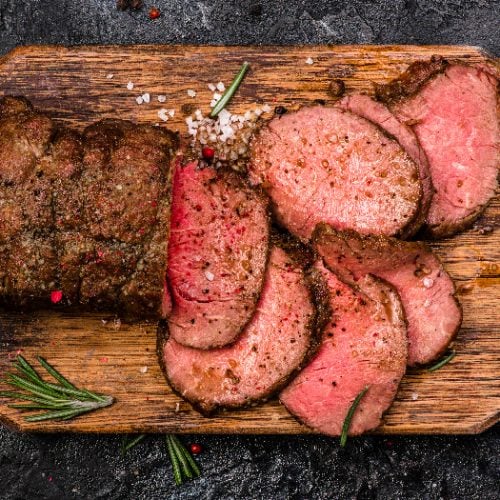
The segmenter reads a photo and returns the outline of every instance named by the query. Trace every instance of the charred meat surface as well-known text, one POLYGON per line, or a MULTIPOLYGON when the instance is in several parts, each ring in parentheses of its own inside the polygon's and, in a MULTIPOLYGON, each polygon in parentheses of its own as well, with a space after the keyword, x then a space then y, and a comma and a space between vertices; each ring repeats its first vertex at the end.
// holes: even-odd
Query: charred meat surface
POLYGON ((35 111, 26 99, 6 97, 0 101, 0 254, 2 261, 0 273, 0 302, 7 305, 50 306, 51 291, 62 291, 64 303, 99 309, 124 312, 134 316, 159 317, 164 294, 170 209, 170 162, 177 145, 177 139, 171 132, 118 120, 106 120, 87 128, 83 135, 58 126, 49 118, 35 111))
POLYGON ((495 193, 500 159, 500 134, 498 88, 498 79, 484 67, 448 64, 441 59, 436 58, 428 62, 413 63, 400 79, 378 88, 378 96, 391 104, 391 108, 399 120, 412 126, 428 158, 433 183, 436 190, 427 218, 428 233, 435 237, 449 236, 468 227, 479 215, 495 193))
POLYGON ((337 276, 326 269, 320 261, 314 267, 326 283, 332 314, 329 322, 324 329, 320 349, 312 360, 280 395, 280 400, 295 417, 316 431, 333 436, 340 435, 345 418, 355 398, 364 388, 369 387, 356 410, 350 425, 349 435, 357 435, 375 428, 380 424, 383 412, 387 410, 395 397, 399 383, 405 372, 407 356, 407 340, 403 309, 397 293, 386 282, 370 276, 361 279, 355 287, 341 281, 337 276))
POLYGON ((462 316, 460 306, 454 295, 455 290, 453 282, 437 257, 433 254, 428 246, 420 242, 406 242, 382 236, 360 235, 352 231, 340 232, 325 224, 320 224, 315 230, 313 240, 315 248, 329 269, 346 281, 354 283, 369 273, 381 277, 393 285, 400 295, 405 311, 408 324, 408 335, 409 343, 408 364, 411 366, 428 363, 442 354, 460 327, 462 316))
POLYGON ((340 229, 349 228, 365 233, 402 235, 419 214, 422 190, 417 166, 397 142, 389 137, 379 128, 364 118, 336 107, 315 106, 303 108, 296 112, 273 118, 253 140, 249 173, 253 183, 262 185, 270 196, 275 214, 280 223, 303 241, 309 239, 316 224, 323 221, 328 222, 340 229))
POLYGON ((221 347, 234 341, 254 314, 264 280, 269 247, 269 227, 268 200, 264 193, 249 186, 237 173, 223 169, 218 171, 209 167, 200 169, 195 161, 183 166, 177 165, 174 178, 168 276, 169 282, 173 295, 173 309, 169 319, 169 333, 179 344, 202 349, 221 347))
POLYGON ((346 109, 374 123, 383 129, 390 135, 395 138, 413 160, 418 167, 420 178, 422 184, 423 192, 420 210, 418 215, 402 236, 409 237, 416 233, 425 221, 427 216, 434 192, 427 157, 411 127, 399 121, 393 113, 384 104, 373 99, 366 95, 357 93, 347 96, 338 103, 339 107, 346 109))
POLYGON ((276 391, 280 389, 301 366, 315 341, 316 309, 303 268, 283 249, 275 246, 271 250, 264 286, 255 315, 233 345, 219 349, 203 350, 182 346, 171 337, 166 340, 160 333, 159 342, 159 356, 167 378, 172 388, 204 413, 208 414, 221 407, 239 407, 265 400, 276 391))

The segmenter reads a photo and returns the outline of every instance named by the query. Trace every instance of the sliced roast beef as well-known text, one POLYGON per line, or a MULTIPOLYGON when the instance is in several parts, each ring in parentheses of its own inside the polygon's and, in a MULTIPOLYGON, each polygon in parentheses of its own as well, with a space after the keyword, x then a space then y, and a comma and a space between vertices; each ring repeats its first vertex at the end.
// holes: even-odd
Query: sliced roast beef
POLYGON ((324 329, 320 349, 312 360, 280 395, 280 399, 289 411, 302 422, 315 430, 328 435, 336 436, 340 435, 345 418, 355 398, 364 388, 369 387, 354 414, 349 430, 349 435, 356 435, 377 427, 380 423, 383 412, 388 409, 394 398, 400 381, 405 372, 407 356, 407 340, 403 309, 398 295, 391 286, 377 278, 366 276, 353 286, 346 284, 319 262, 314 266, 326 283, 332 314, 330 321, 324 329))
POLYGON ((169 319, 169 333, 179 344, 204 349, 224 346, 234 341, 254 314, 264 279, 269 246, 269 221, 267 197, 260 191, 252 188, 235 172, 210 168, 201 169, 195 161, 184 166, 178 165, 175 172, 173 197, 168 276, 173 296, 173 309, 169 319))
POLYGON ((378 233, 392 235, 404 235, 419 213, 422 189, 416 164, 395 140, 391 139, 378 127, 369 121, 346 110, 316 106, 303 108, 298 111, 272 119, 253 140, 249 173, 253 183, 262 185, 271 197, 275 214, 281 224, 303 240, 308 239, 317 223, 323 221, 329 222, 339 229, 352 228, 364 233, 378 233))
POLYGON ((169 131, 118 120, 107 120, 87 128, 83 135, 59 126, 50 118, 36 111, 26 99, 6 97, 0 100, 0 260, 0 304, 43 307, 51 305, 51 291, 62 291, 63 304, 78 304, 91 309, 102 309, 138 317, 160 317, 162 308, 168 308, 168 301, 164 294, 170 210, 170 162, 177 145, 177 137, 169 131))
POLYGON ((393 285, 399 293, 404 306, 408 325, 409 351, 408 360, 409 365, 425 364, 439 356, 446 348, 460 327, 461 321, 461 308, 454 294, 454 284, 439 260, 425 243, 418 242, 405 242, 389 237, 366 235, 361 235, 352 231, 338 231, 325 224, 319 224, 315 231, 313 239, 316 250, 322 257, 327 267, 347 281, 359 280, 369 273, 381 277, 393 285))
POLYGON ((423 190, 420 212, 406 232, 405 236, 410 236, 418 231, 426 219, 434 192, 427 158, 413 130, 406 124, 399 121, 387 106, 373 99, 366 95, 357 93, 349 95, 342 99, 337 105, 369 120, 385 130, 390 135, 396 139, 416 164, 418 167, 423 190))
POLYGON ((316 310, 308 281, 300 264, 281 248, 274 246, 271 251, 263 289, 255 315, 239 337, 231 346, 209 350, 200 350, 181 345, 172 338, 164 339, 164 332, 159 334, 159 357, 167 378, 172 388, 204 413, 210 413, 220 407, 238 407, 264 400, 284 385, 302 364, 315 341, 316 310))
POLYGON ((386 85, 378 86, 377 93, 379 98, 388 102, 399 120, 413 128, 428 158, 433 182, 436 192, 427 217, 428 232, 435 237, 448 236, 469 226, 480 214, 496 191, 500 150, 500 132, 498 90, 498 79, 484 67, 449 64, 438 57, 430 61, 413 63, 400 78, 386 85))

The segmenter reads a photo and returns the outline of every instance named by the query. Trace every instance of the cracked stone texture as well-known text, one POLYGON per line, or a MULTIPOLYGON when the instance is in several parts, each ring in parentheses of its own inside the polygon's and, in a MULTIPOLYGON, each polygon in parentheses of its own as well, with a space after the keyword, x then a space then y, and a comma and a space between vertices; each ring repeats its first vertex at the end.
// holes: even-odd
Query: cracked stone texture
MULTIPOLYGON (((243 498, 256 499, 472 499, 491 500, 499 498, 500 472, 500 426, 478 436, 448 437, 367 437, 351 440, 345 450, 340 449, 336 440, 320 437, 193 436, 184 438, 185 442, 200 442, 205 448, 199 459, 203 472, 203 478, 178 488, 174 487, 163 440, 160 436, 152 436, 124 457, 120 455, 120 437, 102 436, 45 436, 19 435, 0 426, 0 499, 124 499, 145 500, 170 498, 195 499, 243 498)), ((146 0, 142 11, 121 13, 115 10, 115 0, 0 0, 0 55, 18 45, 38 43, 76 44, 95 43, 202 43, 222 44, 373 43, 458 44, 478 45, 497 56, 500 51, 499 23, 500 1, 464 0, 323 1, 319 0, 236 1, 146 0), (162 10, 162 17, 153 23, 147 18, 147 9, 154 4, 162 10)))

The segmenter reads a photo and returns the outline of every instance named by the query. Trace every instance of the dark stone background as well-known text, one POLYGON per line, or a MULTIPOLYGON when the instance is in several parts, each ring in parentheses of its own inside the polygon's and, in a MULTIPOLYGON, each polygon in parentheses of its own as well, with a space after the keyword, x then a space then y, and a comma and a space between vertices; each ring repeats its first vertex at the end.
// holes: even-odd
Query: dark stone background
MULTIPOLYGON (((352 440, 345 450, 340 450, 336 441, 322 437, 185 437, 186 443, 195 440, 205 447, 199 459, 203 470, 203 478, 178 488, 174 486, 163 440, 160 436, 151 437, 123 459, 119 454, 121 438, 106 436, 35 436, 15 434, 0 426, 0 499, 133 499, 196 498, 315 499, 337 498, 382 499, 499 499, 500 471, 500 426, 479 436, 467 437, 403 437, 389 438, 369 437, 352 440)), ((0 55, 20 44, 47 43, 69 44, 90 43, 202 43, 211 44, 380 43, 453 44, 479 45, 498 56, 500 51, 499 25, 500 2, 483 0, 447 0, 331 1, 285 0, 239 1, 145 0, 146 8, 135 13, 118 13, 115 8, 115 0, 0 0, 0 55), (162 10, 162 18, 155 22, 148 20, 147 9, 155 4, 162 10)))

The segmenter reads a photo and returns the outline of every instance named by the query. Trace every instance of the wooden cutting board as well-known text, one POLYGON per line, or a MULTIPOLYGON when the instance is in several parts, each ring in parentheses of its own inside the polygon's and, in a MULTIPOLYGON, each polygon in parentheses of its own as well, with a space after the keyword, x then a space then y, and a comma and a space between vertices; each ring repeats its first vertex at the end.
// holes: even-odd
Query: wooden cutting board
MULTIPOLYGON (((185 133, 182 104, 193 104, 206 111, 212 96, 206 84, 230 81, 244 60, 251 62, 251 70, 231 105, 231 110, 244 111, 254 106, 256 101, 276 105, 294 106, 322 99, 329 101, 327 87, 331 78, 343 78, 348 90, 371 91, 373 81, 382 82, 394 77, 411 62, 437 54, 467 62, 483 62, 489 59, 480 49, 469 47, 367 46, 248 47, 145 46, 123 47, 29 47, 17 49, 0 60, 0 94, 25 95, 38 107, 67 124, 81 128, 93 121, 107 117, 120 117, 148 123, 157 123, 160 107, 175 108, 175 117, 167 124, 185 133), (151 94, 151 103, 138 105, 135 97, 146 92, 151 94), (159 104, 157 94, 167 95, 167 104, 159 104), (188 88, 197 91, 195 99, 188 96, 188 88), (134 82, 134 90, 127 90, 127 82, 134 82), (305 64, 310 56, 314 64, 305 64)), ((43 355, 76 384, 115 396, 118 402, 112 407, 69 422, 25 423, 18 413, 0 404, 0 419, 21 430, 43 432, 122 432, 243 433, 293 434, 311 432, 294 420, 276 400, 252 409, 227 412, 215 418, 204 418, 168 389, 156 360, 156 324, 124 324, 104 315, 79 315, 62 313, 14 314, 4 310, 0 315, 0 377, 7 369, 18 351, 32 361, 37 353, 43 355)), ((419 369, 409 372, 402 382, 397 398, 377 432, 405 434, 434 433, 477 433, 498 422, 500 409, 500 201, 497 197, 474 228, 458 236, 432 244, 461 291, 460 297, 464 312, 464 321, 455 343, 457 357, 448 365, 433 374, 419 369)))

